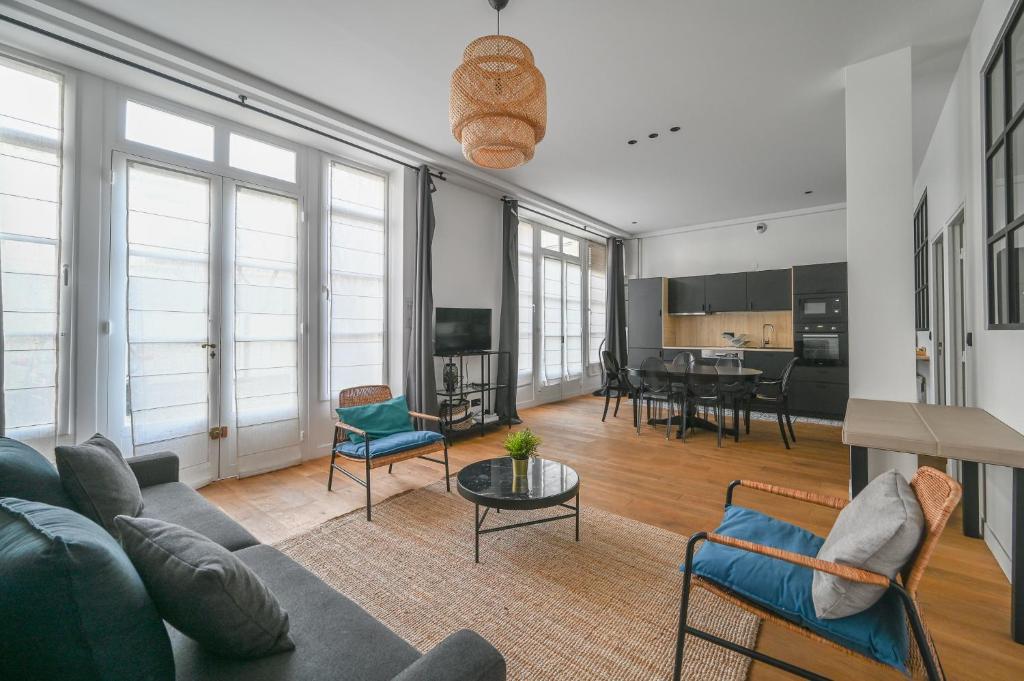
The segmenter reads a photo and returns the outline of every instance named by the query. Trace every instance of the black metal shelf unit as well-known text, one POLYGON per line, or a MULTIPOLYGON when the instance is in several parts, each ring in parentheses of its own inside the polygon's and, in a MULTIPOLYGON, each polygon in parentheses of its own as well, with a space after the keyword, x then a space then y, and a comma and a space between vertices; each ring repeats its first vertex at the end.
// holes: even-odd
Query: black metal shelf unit
POLYGON ((507 401, 508 408, 506 414, 512 413, 512 402, 515 398, 515 386, 493 382, 491 378, 495 359, 499 368, 502 361, 510 363, 510 352, 493 350, 434 355, 442 360, 443 364, 457 363, 459 371, 459 383, 457 389, 450 391, 441 387, 437 392, 438 399, 442 400, 440 417, 444 420, 445 430, 450 438, 476 432, 482 437, 490 426, 505 425, 510 429, 513 424, 511 418, 498 416, 494 408, 503 399, 507 401), (471 416, 472 409, 478 405, 480 409, 479 422, 466 428, 454 427, 471 416), (479 381, 467 381, 467 363, 471 371, 474 364, 478 364, 479 374, 479 381), (455 407, 465 407, 466 415, 460 419, 455 418, 455 407), (466 361, 473 358, 478 358, 479 362, 466 361), (489 414, 494 417, 488 420, 489 414))

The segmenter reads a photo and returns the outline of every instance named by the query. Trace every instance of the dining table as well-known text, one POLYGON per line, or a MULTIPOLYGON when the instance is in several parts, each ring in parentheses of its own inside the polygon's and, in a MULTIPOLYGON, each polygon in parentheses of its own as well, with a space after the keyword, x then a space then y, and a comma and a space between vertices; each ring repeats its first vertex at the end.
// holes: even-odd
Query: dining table
MULTIPOLYGON (((719 366, 707 364, 694 364, 687 367, 674 368, 670 364, 658 370, 658 375, 666 378, 674 386, 678 385, 684 389, 689 375, 698 375, 709 378, 718 377, 720 383, 727 385, 742 382, 755 382, 764 372, 759 369, 747 368, 730 364, 719 366)), ((687 424, 706 430, 717 431, 718 425, 697 415, 696 405, 692 405, 687 416, 687 424)), ((723 427, 722 432, 738 440, 739 434, 739 400, 733 400, 733 428, 723 427)), ((627 366, 624 370, 628 376, 643 380, 646 372, 641 367, 627 366)), ((649 418, 648 424, 664 426, 669 423, 669 419, 649 418)), ((635 404, 635 418, 640 419, 640 404, 635 404)), ((672 419, 672 425, 679 425, 679 421, 672 419)), ((680 432, 676 437, 682 437, 680 432)))

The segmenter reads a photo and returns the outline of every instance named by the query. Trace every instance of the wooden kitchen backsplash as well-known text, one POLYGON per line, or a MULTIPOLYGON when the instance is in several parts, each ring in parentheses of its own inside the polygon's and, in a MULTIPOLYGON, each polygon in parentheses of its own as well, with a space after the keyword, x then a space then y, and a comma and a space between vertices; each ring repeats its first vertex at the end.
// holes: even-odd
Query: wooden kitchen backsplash
POLYGON ((728 331, 737 335, 746 334, 748 343, 747 347, 760 347, 761 343, 763 324, 770 324, 774 326, 770 347, 788 349, 793 347, 793 317, 791 311, 775 311, 771 312, 725 312, 708 315, 668 315, 664 317, 663 329, 664 343, 665 347, 720 347, 728 344, 720 335, 728 331))

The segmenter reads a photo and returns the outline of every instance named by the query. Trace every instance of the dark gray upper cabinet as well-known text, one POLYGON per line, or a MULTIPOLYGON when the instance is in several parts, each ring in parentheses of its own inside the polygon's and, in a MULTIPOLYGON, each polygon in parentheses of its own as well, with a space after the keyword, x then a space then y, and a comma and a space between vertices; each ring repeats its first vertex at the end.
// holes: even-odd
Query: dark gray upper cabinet
POLYGON ((792 303, 791 270, 787 269, 750 272, 746 274, 746 290, 748 309, 752 311, 776 311, 792 309, 792 303))
POLYGON ((705 299, 707 312, 719 312, 744 311, 748 309, 747 302, 747 272, 710 275, 705 278, 705 299))
POLYGON ((793 267, 794 294, 809 294, 843 292, 847 291, 847 264, 842 262, 793 267))
POLYGON ((653 278, 628 280, 627 324, 628 348, 661 348, 663 343, 662 324, 662 310, 663 278, 653 278))
POLYGON ((673 314, 686 314, 701 313, 705 311, 705 276, 692 276, 690 277, 673 278, 668 280, 668 313, 673 314))

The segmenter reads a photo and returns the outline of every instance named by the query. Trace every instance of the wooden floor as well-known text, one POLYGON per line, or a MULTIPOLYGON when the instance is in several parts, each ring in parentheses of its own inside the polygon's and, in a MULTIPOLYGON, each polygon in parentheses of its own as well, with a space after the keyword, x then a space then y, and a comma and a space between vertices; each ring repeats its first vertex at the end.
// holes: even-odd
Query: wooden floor
MULTIPOLYGON (((701 432, 683 442, 664 440, 663 431, 645 427, 639 438, 631 427, 627 408, 603 424, 600 420, 602 399, 584 397, 523 411, 523 422, 543 439, 542 455, 572 465, 580 474, 582 503, 684 534, 715 527, 721 516, 725 487, 730 480, 744 477, 841 496, 847 495, 848 463, 838 428, 796 422, 798 442, 787 452, 773 422, 752 422, 752 433, 737 444, 729 440, 718 450, 713 433, 701 432)), ((1013 643, 1008 634, 1009 584, 982 541, 962 536, 958 510, 938 547, 920 591, 921 605, 949 679, 1024 679, 1024 647, 1013 643)), ((205 487, 201 492, 265 542, 274 542, 364 505, 364 489, 337 475, 333 493, 326 492, 327 458, 281 471, 240 480, 221 481, 205 487)), ((903 677, 820 646, 771 624, 763 625, 757 649, 838 679, 898 679, 903 677)), ((735 500, 822 534, 827 533, 835 514, 829 510, 741 489, 735 500)), ((416 460, 397 464, 392 476, 384 469, 374 470, 374 501, 441 479, 442 467, 416 460)), ((451 450, 453 473, 469 462, 501 455, 502 431, 459 442, 451 450)), ((763 664, 754 664, 751 680, 793 678, 763 664)))

